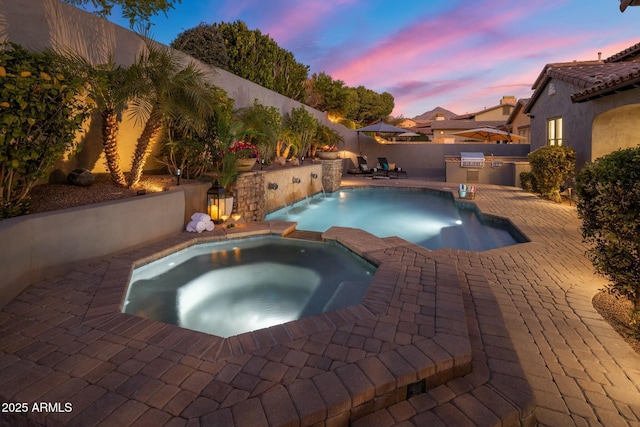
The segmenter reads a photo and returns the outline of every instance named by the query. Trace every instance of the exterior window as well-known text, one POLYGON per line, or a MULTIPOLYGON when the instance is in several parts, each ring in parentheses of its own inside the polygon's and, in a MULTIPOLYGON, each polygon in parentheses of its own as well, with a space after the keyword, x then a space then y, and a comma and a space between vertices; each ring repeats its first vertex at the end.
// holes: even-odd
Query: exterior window
POLYGON ((548 145, 553 146, 555 145, 560 146, 562 145, 563 137, 563 122, 561 117, 557 117, 559 118, 548 119, 547 124, 548 122, 548 128, 547 132, 548 136, 548 145))

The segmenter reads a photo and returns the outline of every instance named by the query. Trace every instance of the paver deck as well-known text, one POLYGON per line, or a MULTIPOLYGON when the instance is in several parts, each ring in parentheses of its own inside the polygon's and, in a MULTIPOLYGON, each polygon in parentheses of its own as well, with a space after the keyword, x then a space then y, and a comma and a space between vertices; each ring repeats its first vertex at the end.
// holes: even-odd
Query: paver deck
MULTIPOLYGON (((342 312, 224 340, 164 324, 117 313, 121 299, 122 276, 128 276, 132 261, 191 239, 183 235, 75 269, 58 278, 33 285, 0 311, 0 401, 28 404, 27 416, 2 413, 5 422, 59 425, 341 425, 375 426, 410 425, 531 425, 536 417, 540 426, 640 425, 640 358, 591 307, 591 296, 604 285, 584 256, 575 208, 544 201, 516 189, 480 185, 475 202, 483 212, 509 217, 532 242, 479 253, 451 250, 429 252, 396 238, 376 239, 353 230, 329 229, 324 238, 342 239, 381 263, 375 298, 342 312), (438 282, 434 277, 443 279, 438 303, 431 307, 423 289, 438 282), (52 403, 38 412, 32 407, 35 402, 52 403)), ((355 178, 343 181, 343 185, 377 185, 447 189, 448 184, 413 180, 368 180, 355 178)), ((263 223, 253 230, 272 231, 263 223)))

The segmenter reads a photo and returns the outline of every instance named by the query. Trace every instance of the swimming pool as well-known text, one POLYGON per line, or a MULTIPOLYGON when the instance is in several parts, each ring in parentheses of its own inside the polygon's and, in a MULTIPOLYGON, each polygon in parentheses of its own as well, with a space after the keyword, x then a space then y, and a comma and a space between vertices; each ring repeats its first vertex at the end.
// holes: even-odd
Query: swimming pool
POLYGON ((276 237, 257 237, 192 246, 135 269, 132 275, 125 300, 123 312, 223 337, 227 337, 335 310, 360 303, 377 268, 339 244, 301 241, 276 237))
POLYGON ((379 237, 396 236, 432 250, 447 248, 475 251, 482 251, 516 244, 525 241, 510 224, 500 221, 494 222, 470 209, 459 209, 451 197, 422 190, 390 188, 366 188, 364 189, 345 189, 326 195, 320 194, 274 212, 266 216, 266 220, 277 220, 296 221, 298 229, 323 232, 332 226, 359 228, 379 237))

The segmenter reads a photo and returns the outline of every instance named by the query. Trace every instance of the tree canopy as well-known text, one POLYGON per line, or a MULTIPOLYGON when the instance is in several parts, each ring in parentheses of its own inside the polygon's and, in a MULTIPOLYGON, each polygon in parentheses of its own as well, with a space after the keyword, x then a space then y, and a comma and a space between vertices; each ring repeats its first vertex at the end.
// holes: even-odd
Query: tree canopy
POLYGON ((218 26, 201 23, 200 25, 186 30, 179 34, 171 43, 171 47, 186 53, 208 64, 226 70, 230 72, 229 59, 225 42, 223 35, 218 26))
POLYGON ((363 86, 349 88, 342 80, 336 80, 324 72, 316 73, 309 77, 309 67, 296 61, 292 53, 279 47, 273 39, 257 30, 250 30, 244 22, 238 21, 231 23, 201 24, 183 32, 171 43, 171 47, 182 51, 210 65, 218 67, 293 99, 317 109, 345 119, 363 124, 388 116, 394 108, 394 98, 388 91, 380 94, 363 86))
POLYGON ((167 11, 174 8, 174 4, 180 4, 182 0, 62 0, 65 2, 72 5, 93 11, 98 15, 102 17, 110 16, 115 5, 121 8, 123 17, 128 19, 132 29, 136 22, 147 22, 151 17, 157 15, 160 11, 166 15, 167 11))
POLYGON ((246 24, 240 20, 230 23, 201 24, 183 32, 171 43, 172 47, 180 50, 204 62, 227 70, 237 75, 295 100, 304 102, 304 83, 308 75, 309 67, 296 61, 292 53, 278 46, 276 42, 267 35, 263 35, 259 30, 249 30, 246 24))

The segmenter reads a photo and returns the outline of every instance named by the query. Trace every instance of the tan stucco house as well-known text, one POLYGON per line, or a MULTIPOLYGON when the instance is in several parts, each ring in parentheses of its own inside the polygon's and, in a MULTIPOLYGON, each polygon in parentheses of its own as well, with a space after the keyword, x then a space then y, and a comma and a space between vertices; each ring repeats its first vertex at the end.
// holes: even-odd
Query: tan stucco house
POLYGON ((447 120, 434 120, 431 124, 434 142, 447 143, 477 142, 479 141, 456 135, 454 133, 481 127, 491 127, 500 128, 504 126, 510 116, 516 105, 516 99, 512 96, 503 96, 498 105, 487 108, 477 112, 460 115, 454 118, 447 120))

